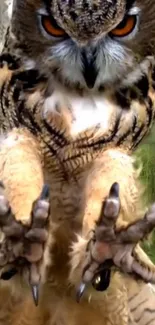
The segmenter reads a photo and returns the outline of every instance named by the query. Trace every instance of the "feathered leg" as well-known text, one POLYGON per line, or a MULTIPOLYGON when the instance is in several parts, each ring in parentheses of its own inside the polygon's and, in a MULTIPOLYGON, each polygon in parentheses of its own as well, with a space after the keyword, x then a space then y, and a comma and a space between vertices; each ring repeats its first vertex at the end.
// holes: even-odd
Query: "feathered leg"
POLYGON ((138 276, 147 282, 151 282, 155 283, 155 267, 152 267, 152 270, 145 265, 141 264, 141 262, 138 258, 138 254, 134 252, 136 244, 152 231, 155 226, 155 205, 153 205, 143 218, 125 227, 117 229, 116 225, 116 221, 118 217, 120 208, 119 191, 119 187, 117 183, 114 183, 111 188, 109 195, 103 203, 100 215, 95 227, 92 238, 88 242, 86 253, 86 258, 83 266, 82 283, 79 288, 78 295, 78 300, 83 293, 87 283, 91 282, 95 282, 95 277, 105 269, 107 270, 113 266, 118 267, 121 271, 138 276))
POLYGON ((0 253, 0 265, 2 268, 2 272, 1 277, 4 279, 11 278, 17 270, 18 272, 26 267, 29 271, 29 281, 31 285, 34 299, 36 304, 38 300, 38 287, 40 279, 40 270, 42 262, 45 244, 47 240, 48 234, 49 199, 49 191, 47 186, 43 186, 42 166, 39 156, 39 150, 33 136, 24 130, 19 129, 15 129, 1 142, 0 161, 0 177, 4 184, 5 188, 4 189, 1 183, 0 192, 0 225, 3 238, 1 242, 0 253))
POLYGON ((111 282, 109 270, 117 269, 124 273, 128 273, 133 276, 137 276, 147 282, 151 281, 155 282, 155 268, 153 264, 149 262, 139 245, 139 243, 145 236, 151 232, 155 225, 155 205, 146 213, 144 218, 141 217, 138 208, 138 195, 139 191, 136 182, 136 176, 134 168, 132 164, 132 159, 124 154, 115 150, 111 150, 105 153, 102 161, 97 162, 99 167, 94 167, 91 174, 91 178, 88 178, 88 188, 90 189, 88 193, 88 201, 83 220, 82 230, 82 234, 79 234, 77 241, 73 243, 71 254, 71 261, 70 282, 77 287, 82 278, 82 284, 79 289, 78 294, 78 300, 87 286, 93 285, 98 290, 105 290, 111 282), (110 190, 109 195, 107 189, 109 182, 113 183, 116 182, 120 184, 120 194, 118 189, 118 185, 115 183, 110 190), (122 171, 125 164, 126 175, 122 178, 122 171))

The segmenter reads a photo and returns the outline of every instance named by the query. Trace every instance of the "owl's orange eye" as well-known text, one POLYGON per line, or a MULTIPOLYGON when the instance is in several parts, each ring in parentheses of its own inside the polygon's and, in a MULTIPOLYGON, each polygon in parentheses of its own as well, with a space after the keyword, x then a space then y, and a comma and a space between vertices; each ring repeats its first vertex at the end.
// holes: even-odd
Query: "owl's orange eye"
POLYGON ((42 15, 42 25, 46 32, 52 36, 57 37, 61 37, 66 36, 66 34, 64 30, 57 25, 56 21, 52 18, 48 16, 42 15))
POLYGON ((133 30, 136 24, 137 20, 137 19, 136 15, 131 15, 126 16, 120 24, 114 29, 109 33, 113 36, 120 37, 124 37, 131 33, 133 30))

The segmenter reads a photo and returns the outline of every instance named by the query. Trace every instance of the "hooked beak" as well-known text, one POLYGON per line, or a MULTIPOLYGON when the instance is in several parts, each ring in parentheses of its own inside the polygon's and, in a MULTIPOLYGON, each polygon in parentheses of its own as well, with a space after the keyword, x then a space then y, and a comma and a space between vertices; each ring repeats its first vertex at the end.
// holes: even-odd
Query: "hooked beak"
POLYGON ((88 49, 83 49, 81 53, 83 65, 83 75, 88 88, 92 89, 94 87, 98 73, 98 70, 95 63, 96 59, 96 55, 95 51, 91 51, 91 48, 89 52, 88 53, 88 49))

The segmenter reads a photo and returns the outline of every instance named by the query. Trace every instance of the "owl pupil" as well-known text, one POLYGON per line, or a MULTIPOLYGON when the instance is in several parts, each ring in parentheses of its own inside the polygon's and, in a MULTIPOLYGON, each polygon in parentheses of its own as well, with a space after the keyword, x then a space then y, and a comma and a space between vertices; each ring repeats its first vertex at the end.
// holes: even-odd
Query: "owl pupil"
POLYGON ((54 18, 51 16, 49 18, 53 27, 56 29, 62 30, 61 29, 54 18))
POLYGON ((126 26, 128 18, 128 16, 126 16, 122 21, 116 28, 119 29, 124 29, 126 26))

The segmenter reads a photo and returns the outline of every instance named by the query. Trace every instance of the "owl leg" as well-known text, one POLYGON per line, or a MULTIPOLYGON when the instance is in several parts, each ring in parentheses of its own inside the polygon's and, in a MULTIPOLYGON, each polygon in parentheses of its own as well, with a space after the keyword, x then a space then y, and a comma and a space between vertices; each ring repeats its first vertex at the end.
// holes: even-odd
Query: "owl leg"
POLYGON ((86 251, 86 258, 83 266, 82 283, 79 288, 77 298, 79 299, 83 293, 87 283, 94 282, 97 275, 105 269, 110 269, 113 265, 122 271, 128 273, 138 276, 147 282, 151 282, 155 283, 155 267, 151 263, 150 265, 142 258, 138 250, 136 249, 138 242, 151 232, 155 226, 155 205, 153 205, 149 211, 145 214, 144 218, 137 221, 125 227, 116 228, 116 222, 119 215, 120 208, 119 191, 118 183, 114 183, 111 188, 109 195, 104 202, 102 206, 100 215, 93 233, 92 237, 88 243, 86 251))
POLYGON ((48 234, 49 201, 49 190, 47 186, 44 186, 42 192, 40 196, 33 204, 31 214, 31 221, 30 225, 25 225, 16 220, 4 192, 4 188, 2 184, 0 184, 0 227, 2 231, 4 238, 0 245, 0 267, 4 267, 10 264, 11 268, 1 274, 1 279, 6 280, 10 279, 14 274, 21 270, 22 267, 27 267, 29 271, 29 279, 35 303, 37 304, 38 300, 38 286, 40 279, 40 274, 39 270, 41 262, 43 257, 44 247, 47 240, 48 234))
POLYGON ((36 304, 37 302, 37 288, 39 288, 39 281, 45 265, 44 252, 46 248, 45 242, 47 238, 49 205, 48 191, 44 184, 43 170, 41 156, 42 158, 40 146, 36 138, 27 130, 23 128, 14 128, 5 136, 1 138, 0 147, 0 177, 5 187, 0 189, 0 240, 0 272, 3 278, 11 277, 16 271, 20 274, 19 279, 28 281, 28 275, 36 304), (11 269, 13 265, 13 272, 11 269))

